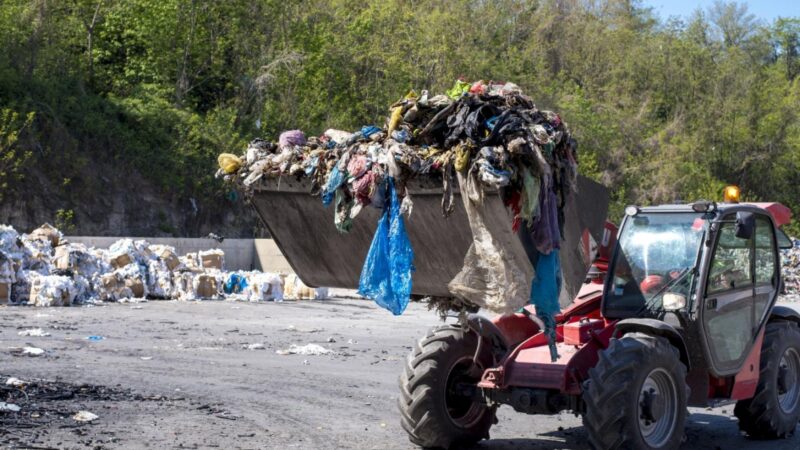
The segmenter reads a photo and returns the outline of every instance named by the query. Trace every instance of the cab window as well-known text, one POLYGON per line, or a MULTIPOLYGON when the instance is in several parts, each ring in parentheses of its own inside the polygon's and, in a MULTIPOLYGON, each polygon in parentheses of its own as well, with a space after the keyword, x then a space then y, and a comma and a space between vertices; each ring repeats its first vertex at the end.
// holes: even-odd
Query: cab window
POLYGON ((751 271, 753 255, 752 239, 743 239, 735 236, 735 225, 732 221, 733 217, 730 217, 731 222, 722 224, 719 233, 718 245, 711 264, 709 275, 707 292, 710 294, 752 286, 753 282, 753 275, 751 271))
POLYGON ((776 285, 776 250, 774 246, 773 229, 771 222, 766 217, 758 217, 756 221, 755 246, 755 276, 757 285, 776 285))

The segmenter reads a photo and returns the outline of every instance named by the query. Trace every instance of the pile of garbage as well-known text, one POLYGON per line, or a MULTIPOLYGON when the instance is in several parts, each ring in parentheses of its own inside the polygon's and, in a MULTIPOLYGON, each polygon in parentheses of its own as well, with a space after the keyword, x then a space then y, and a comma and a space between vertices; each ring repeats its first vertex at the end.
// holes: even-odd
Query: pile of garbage
POLYGON ((452 89, 441 95, 412 91, 392 105, 383 127, 368 125, 354 132, 329 129, 318 137, 308 137, 300 130, 283 131, 276 143, 255 139, 242 155, 220 154, 218 175, 248 195, 270 188, 270 179, 289 177, 311 180, 310 194, 320 196, 323 205, 334 205, 334 222, 339 232, 348 232, 360 211, 370 206, 384 211, 362 271, 359 291, 396 314, 402 313, 410 299, 413 250, 405 232, 402 216, 412 214, 413 201, 405 185, 415 177, 427 177, 442 184, 442 216, 447 217, 454 211, 454 191, 459 188, 474 239, 460 272, 448 287, 454 298, 500 313, 511 313, 532 300, 543 316, 558 310, 559 262, 558 255, 564 224, 563 210, 575 190, 578 165, 577 145, 559 114, 538 109, 516 84, 479 81, 471 83, 458 79, 452 89), (484 192, 499 193, 514 216, 511 227, 529 234, 539 255, 533 289, 540 298, 531 298, 531 280, 511 262, 503 243, 487 230, 483 202, 484 192))
POLYGON ((174 299, 179 300, 226 299, 250 301, 280 301, 284 299, 317 299, 327 297, 327 289, 313 289, 306 286, 293 274, 262 273, 257 271, 241 272, 228 272, 224 270, 224 251, 214 249, 178 256, 172 246, 152 245, 144 240, 121 239, 107 249, 87 248, 84 244, 68 242, 60 232, 48 223, 28 234, 20 234, 12 227, 0 224, 0 304, 25 304, 37 306, 61 306, 108 301, 124 301, 130 299, 174 299))

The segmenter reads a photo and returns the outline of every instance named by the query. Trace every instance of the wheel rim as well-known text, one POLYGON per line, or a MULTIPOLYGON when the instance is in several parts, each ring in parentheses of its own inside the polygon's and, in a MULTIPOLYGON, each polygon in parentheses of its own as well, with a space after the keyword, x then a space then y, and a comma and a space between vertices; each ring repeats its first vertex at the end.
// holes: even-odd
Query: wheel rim
POLYGON ((452 365, 448 375, 445 393, 445 403, 448 415, 453 424, 461 428, 469 428, 473 426, 482 419, 483 407, 473 400, 472 396, 464 393, 461 388, 466 385, 473 386, 480 380, 469 374, 474 362, 471 357, 465 356, 458 360, 452 365))
POLYGON ((673 435, 677 424, 678 408, 677 386, 671 374, 664 369, 658 368, 650 372, 643 383, 640 390, 638 407, 639 427, 642 438, 651 448, 659 448, 665 446, 673 435))
POLYGON ((778 380, 778 398, 780 407, 784 413, 789 414, 794 413, 798 406, 798 400, 800 400, 800 386, 798 386, 800 375, 800 354, 795 348, 789 347, 782 356, 779 367, 778 380))

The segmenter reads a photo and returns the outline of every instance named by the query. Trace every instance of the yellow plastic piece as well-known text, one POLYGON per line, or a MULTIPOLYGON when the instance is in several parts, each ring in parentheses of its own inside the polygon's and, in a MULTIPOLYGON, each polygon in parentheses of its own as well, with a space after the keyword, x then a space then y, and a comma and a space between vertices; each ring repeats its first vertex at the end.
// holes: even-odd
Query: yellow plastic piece
POLYGON ((241 168, 243 164, 241 159, 237 156, 232 154, 227 153, 223 153, 218 156, 218 163, 223 172, 227 174, 231 174, 237 172, 241 168))
POLYGON ((388 131, 388 135, 391 136, 391 134, 400 124, 402 120, 403 115, 402 114, 402 106, 396 106, 392 111, 389 123, 388 131))

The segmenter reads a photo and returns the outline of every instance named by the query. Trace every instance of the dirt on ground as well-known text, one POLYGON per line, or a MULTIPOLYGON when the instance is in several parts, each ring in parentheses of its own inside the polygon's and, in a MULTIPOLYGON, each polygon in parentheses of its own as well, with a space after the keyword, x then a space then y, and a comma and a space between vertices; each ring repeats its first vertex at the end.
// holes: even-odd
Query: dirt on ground
MULTIPOLYGON (((186 448, 413 449, 399 423, 397 408, 397 381, 404 359, 416 339, 441 321, 422 304, 412 304, 403 316, 395 317, 367 301, 350 299, 309 302, 260 303, 208 302, 156 302, 65 308, 0 307, 0 400, 20 406, 19 412, 0 411, 0 448, 186 448), (288 349, 313 343, 333 353, 321 355, 283 354, 288 349), (83 410, 98 417, 83 423, 74 417, 83 410), (25 346, 45 350, 40 356, 24 356, 25 346), (23 336, 18 333, 39 328, 48 336, 23 336), (23 385, 5 385, 7 378, 16 377, 23 385)), ((583 449, 587 440, 579 417, 566 413, 554 416, 527 416, 501 406, 491 439, 477 446, 482 449, 583 449)), ((732 406, 713 409, 691 409, 684 448, 753 449, 800 449, 800 437, 779 441, 754 441, 739 434, 732 406)))

